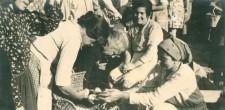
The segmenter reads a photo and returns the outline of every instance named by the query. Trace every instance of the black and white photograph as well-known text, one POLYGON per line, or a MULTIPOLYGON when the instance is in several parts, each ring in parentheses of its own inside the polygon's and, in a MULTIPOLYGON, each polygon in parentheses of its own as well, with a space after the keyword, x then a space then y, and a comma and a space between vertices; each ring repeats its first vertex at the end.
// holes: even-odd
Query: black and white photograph
POLYGON ((225 0, 0 0, 0 110, 225 110, 225 0))

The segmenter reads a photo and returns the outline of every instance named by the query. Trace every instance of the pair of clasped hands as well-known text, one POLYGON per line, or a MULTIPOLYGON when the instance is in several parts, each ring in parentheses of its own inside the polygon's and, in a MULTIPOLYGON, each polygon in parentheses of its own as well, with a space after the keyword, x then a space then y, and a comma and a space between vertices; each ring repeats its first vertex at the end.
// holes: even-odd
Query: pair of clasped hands
POLYGON ((108 103, 116 101, 122 98, 123 94, 120 90, 116 89, 106 89, 103 91, 98 87, 97 86, 94 90, 90 90, 91 94, 88 96, 89 102, 92 102, 90 103, 95 104, 95 102, 106 102, 108 103))

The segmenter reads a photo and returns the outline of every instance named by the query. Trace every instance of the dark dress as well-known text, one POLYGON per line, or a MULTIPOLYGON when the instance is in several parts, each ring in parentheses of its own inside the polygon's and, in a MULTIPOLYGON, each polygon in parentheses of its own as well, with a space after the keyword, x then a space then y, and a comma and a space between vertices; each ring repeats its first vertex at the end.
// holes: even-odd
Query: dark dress
POLYGON ((34 95, 34 91, 32 79, 30 71, 28 68, 28 65, 30 57, 30 48, 31 42, 29 38, 34 37, 34 35, 38 35, 41 36, 46 34, 54 30, 58 27, 58 24, 62 17, 61 11, 55 6, 52 6, 48 4, 45 5, 45 9, 46 14, 45 19, 39 16, 41 15, 36 12, 32 12, 26 11, 22 12, 18 11, 14 6, 13 10, 10 6, 4 7, 6 6, 1 6, 0 9, 0 47, 3 48, 7 56, 10 63, 10 72, 12 75, 12 79, 11 83, 13 96, 15 105, 16 107, 20 107, 23 105, 26 110, 35 110, 37 109, 35 96, 34 95))
POLYGON ((10 82, 12 75, 11 77, 10 70, 10 66, 9 62, 7 58, 7 56, 3 50, 3 49, 0 48, 0 98, 1 96, 0 105, 0 110, 15 110, 15 107, 13 101, 11 89, 11 80, 10 82))
POLYGON ((95 74, 97 70, 97 62, 101 59, 102 55, 101 52, 101 48, 99 46, 93 45, 95 46, 83 46, 81 50, 80 48, 75 64, 74 65, 74 69, 76 72, 85 71, 86 71, 85 78, 86 80, 84 82, 84 87, 86 87, 90 88, 89 84, 91 83, 88 83, 94 80, 95 80, 96 76, 95 74))

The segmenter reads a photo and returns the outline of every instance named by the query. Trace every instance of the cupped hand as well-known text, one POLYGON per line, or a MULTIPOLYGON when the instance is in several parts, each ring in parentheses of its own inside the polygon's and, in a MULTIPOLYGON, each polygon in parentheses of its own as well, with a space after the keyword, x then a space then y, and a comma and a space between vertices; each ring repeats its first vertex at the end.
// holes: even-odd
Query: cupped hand
POLYGON ((113 102, 118 100, 122 98, 122 94, 123 95, 121 91, 117 89, 108 89, 98 95, 99 99, 100 99, 104 101, 110 103, 108 102, 113 102))
POLYGON ((94 104, 94 102, 97 98, 98 97, 94 94, 90 94, 88 97, 88 101, 92 104, 94 104))
POLYGON ((122 19, 122 15, 119 13, 115 13, 114 16, 116 19, 122 19))

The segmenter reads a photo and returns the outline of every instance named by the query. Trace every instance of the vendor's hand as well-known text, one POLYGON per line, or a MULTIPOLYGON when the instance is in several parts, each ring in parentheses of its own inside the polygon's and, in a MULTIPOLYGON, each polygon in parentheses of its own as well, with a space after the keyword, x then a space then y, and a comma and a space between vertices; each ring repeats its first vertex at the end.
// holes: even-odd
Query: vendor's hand
POLYGON ((132 63, 126 63, 123 67, 123 72, 126 72, 124 73, 128 72, 134 68, 135 68, 135 65, 132 63))
POLYGON ((88 97, 88 101, 92 104, 94 104, 94 100, 98 99, 96 98, 98 97, 94 94, 90 94, 88 97))
POLYGON ((113 102, 118 100, 122 98, 123 96, 121 95, 123 95, 121 91, 117 89, 108 89, 98 95, 99 99, 103 100, 104 101, 110 103, 108 102, 113 102))
POLYGON ((81 91, 79 91, 77 92, 76 97, 73 97, 80 100, 83 99, 88 99, 89 91, 90 93, 89 89, 85 89, 81 91))
POLYGON ((122 19, 122 15, 119 13, 115 13, 114 15, 115 19, 122 19))

